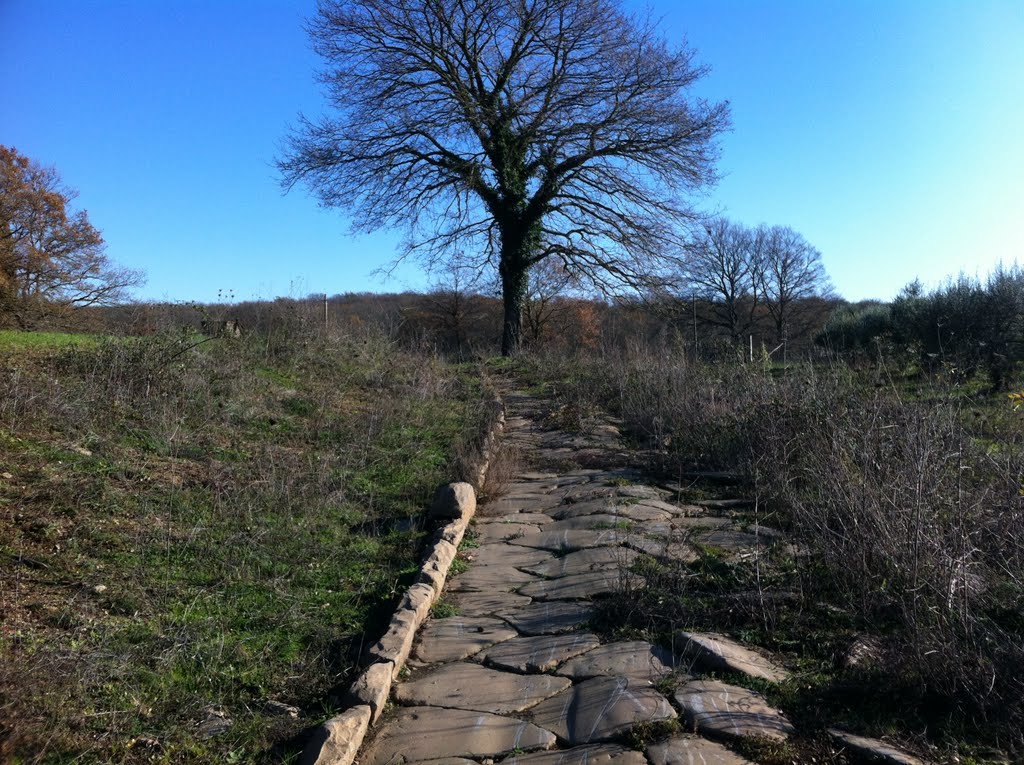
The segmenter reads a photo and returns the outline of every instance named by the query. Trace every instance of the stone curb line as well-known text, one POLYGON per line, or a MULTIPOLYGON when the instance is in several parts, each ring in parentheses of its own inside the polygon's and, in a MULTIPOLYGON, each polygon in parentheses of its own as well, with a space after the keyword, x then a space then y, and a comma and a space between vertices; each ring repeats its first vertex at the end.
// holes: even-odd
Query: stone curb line
POLYGON ((458 547, 476 510, 476 493, 483 485, 505 422, 504 404, 498 396, 487 404, 492 423, 481 447, 479 461, 474 471, 473 483, 459 482, 447 484, 438 489, 428 514, 429 519, 447 523, 434 533, 430 549, 413 584, 403 596, 384 635, 366 651, 367 668, 351 685, 344 699, 348 709, 323 723, 312 734, 299 759, 299 765, 351 765, 369 729, 374 725, 385 708, 393 681, 397 679, 407 660, 417 631, 442 593, 449 569, 458 552, 458 547))

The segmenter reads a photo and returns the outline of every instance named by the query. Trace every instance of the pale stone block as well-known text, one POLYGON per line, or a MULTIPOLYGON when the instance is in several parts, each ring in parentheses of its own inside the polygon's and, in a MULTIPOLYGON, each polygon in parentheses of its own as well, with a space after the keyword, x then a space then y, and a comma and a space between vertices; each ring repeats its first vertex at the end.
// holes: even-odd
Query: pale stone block
POLYGON ((393 662, 382 662, 371 665, 357 678, 348 691, 346 702, 354 705, 365 705, 371 709, 371 716, 370 725, 375 724, 387 703, 393 679, 395 668, 393 662))
POLYGON ((316 730, 304 749, 299 760, 300 765, 352 765, 370 724, 371 710, 368 705, 361 705, 350 709, 324 723, 316 730))

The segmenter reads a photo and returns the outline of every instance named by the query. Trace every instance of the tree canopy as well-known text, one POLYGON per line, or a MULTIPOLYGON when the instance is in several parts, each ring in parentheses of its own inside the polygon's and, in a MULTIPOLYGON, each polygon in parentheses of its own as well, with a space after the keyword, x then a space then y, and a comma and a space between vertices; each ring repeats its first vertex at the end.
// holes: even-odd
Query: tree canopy
POLYGON ((109 304, 124 298, 126 289, 143 281, 139 272, 114 266, 105 255, 102 234, 92 225, 85 210, 73 211, 69 205, 78 194, 63 185, 57 170, 40 165, 12 148, 0 145, 0 323, 13 323, 22 328, 29 328, 46 318, 61 314, 72 307, 109 304))
POLYGON ((690 197, 715 180, 716 137, 729 126, 728 105, 692 97, 691 88, 706 72, 687 47, 669 48, 649 21, 624 14, 612 0, 322 0, 309 27, 315 49, 325 63, 320 75, 331 110, 318 120, 301 117, 279 162, 285 188, 307 183, 324 205, 350 211, 357 232, 402 225, 408 230, 405 255, 419 253, 430 266, 466 256, 473 266, 496 268, 501 280, 505 310, 502 349, 507 354, 518 349, 529 270, 547 257, 559 258, 566 270, 603 288, 647 286, 661 282, 681 246, 680 224, 692 215, 690 197))

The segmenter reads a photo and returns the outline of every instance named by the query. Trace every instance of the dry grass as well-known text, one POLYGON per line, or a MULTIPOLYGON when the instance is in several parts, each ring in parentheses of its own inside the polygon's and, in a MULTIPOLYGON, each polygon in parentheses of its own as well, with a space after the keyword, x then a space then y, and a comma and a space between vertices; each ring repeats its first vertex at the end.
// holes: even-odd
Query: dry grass
POLYGON ((634 625, 656 631, 683 624, 725 629, 789 654, 814 680, 785 699, 795 717, 823 726, 829 713, 863 729, 882 732, 894 724, 906 734, 927 730, 932 739, 954 749, 965 741, 1024 753, 1024 571, 1023 422, 1004 397, 988 398, 981 391, 930 387, 913 380, 894 382, 883 369, 859 377, 843 367, 702 365, 655 353, 638 353, 533 369, 534 379, 557 375, 570 403, 587 396, 619 413, 638 445, 659 447, 650 457, 672 479, 698 469, 739 471, 758 504, 749 521, 784 527, 802 554, 763 561, 761 568, 723 564, 710 550, 694 565, 656 572, 642 598, 625 604, 634 625), (841 656, 857 634, 876 636, 884 650, 870 669, 844 670, 841 656), (760 600, 757 608, 745 608, 737 594, 753 590, 770 595, 785 592, 793 598, 760 600))

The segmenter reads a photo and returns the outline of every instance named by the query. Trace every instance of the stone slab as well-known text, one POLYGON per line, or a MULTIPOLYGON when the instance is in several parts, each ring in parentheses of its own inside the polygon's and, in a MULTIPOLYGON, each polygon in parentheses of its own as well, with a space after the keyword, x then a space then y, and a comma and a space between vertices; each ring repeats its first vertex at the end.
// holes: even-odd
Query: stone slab
POLYGON ((471 548, 464 551, 463 555, 467 560, 475 565, 504 565, 516 567, 522 567, 534 565, 551 560, 555 557, 549 551, 526 548, 520 546, 503 543, 484 544, 476 548, 471 548))
POLYGON ((557 552, 568 552, 581 549, 603 546, 613 546, 623 544, 629 535, 617 529, 599 530, 582 529, 578 530, 567 530, 529 534, 508 541, 512 544, 525 547, 550 550, 557 552))
POLYGON ((450 580, 448 588, 450 592, 487 592, 502 591, 509 592, 523 585, 533 582, 538 581, 538 577, 522 571, 511 566, 494 566, 474 566, 450 580))
POLYGON ((769 659, 725 636, 714 633, 700 633, 680 631, 674 637, 674 646, 680 654, 706 669, 731 671, 777 683, 787 680, 790 676, 789 672, 769 659))
POLYGON ((415 654, 420 661, 428 663, 458 661, 473 655, 497 643, 516 637, 518 633, 498 618, 457 616, 429 621, 421 631, 420 638, 415 654))
POLYGON ((885 763, 889 765, 925 765, 924 761, 882 740, 860 736, 835 729, 829 729, 828 733, 838 742, 858 755, 875 762, 885 763))
POLYGON ((505 760, 501 765, 648 765, 642 753, 619 745, 610 744, 585 746, 564 750, 523 755, 505 760))
POLYGON ((463 616, 480 617, 495 615, 501 615, 511 610, 527 605, 531 602, 531 598, 518 594, 502 592, 467 592, 454 592, 449 600, 459 611, 463 616))
POLYGON ((598 514, 613 514, 616 505, 614 499, 610 496, 602 498, 589 499, 567 503, 548 513, 555 521, 561 521, 598 514))
POLYGON ((549 635, 517 638, 506 641, 483 652, 479 657, 485 662, 502 668, 520 672, 546 672, 553 669, 564 661, 598 647, 601 643, 595 635, 588 633, 571 633, 559 635, 549 635))
POLYGON ((660 500, 670 495, 670 492, 652 486, 639 484, 617 487, 614 492, 619 496, 641 499, 653 499, 660 500))
POLYGON ((371 711, 369 706, 356 706, 327 721, 317 728, 306 745, 299 759, 299 765, 351 765, 363 741, 369 726, 371 711))
POLYGON ((675 699, 687 720, 701 732, 709 735, 730 737, 757 736, 778 740, 786 740, 794 731, 793 726, 780 711, 770 706, 761 695, 743 688, 712 680, 696 680, 687 683, 676 691, 675 699))
POLYGON ((394 695, 397 701, 407 704, 465 709, 500 714, 521 712, 562 691, 572 683, 570 679, 545 675, 527 675, 498 671, 473 663, 458 662, 444 665, 436 670, 396 686, 394 695))
POLYGON ((559 557, 554 557, 543 563, 521 567, 527 571, 545 577, 552 578, 604 570, 628 569, 640 555, 637 551, 624 547, 598 547, 581 550, 559 557))
POLYGON ((547 514, 535 512, 528 512, 525 511, 517 513, 511 513, 496 517, 478 518, 477 527, 493 523, 514 523, 543 525, 553 522, 553 518, 547 514))
POLYGON ((594 743, 613 739, 642 724, 674 719, 677 715, 665 697, 653 690, 625 678, 602 677, 584 681, 534 707, 532 718, 535 724, 552 731, 563 741, 571 745, 594 743))
POLYGON ((502 618, 509 623, 523 635, 531 636, 563 633, 572 631, 589 621, 593 614, 591 605, 575 602, 553 601, 543 601, 534 603, 506 614, 502 614, 502 618))
POLYGON ((566 576, 553 579, 536 581, 521 588, 520 593, 539 600, 587 600, 607 594, 641 588, 646 584, 642 577, 623 570, 604 570, 566 576))
POLYGON ((674 662, 672 652, 645 641, 627 641, 606 644, 566 662, 555 670, 555 674, 567 676, 579 680, 602 676, 627 677, 643 685, 652 685, 671 674, 674 662))
POLYGON ((649 746, 646 752, 651 765, 756 765, 718 743, 702 738, 680 736, 649 746))
POLYGON ((466 758, 493 758, 503 756, 515 750, 530 751, 551 748, 556 742, 555 735, 535 725, 511 718, 482 712, 421 706, 401 709, 381 727, 373 742, 365 749, 360 759, 361 765, 391 765, 403 761, 411 762, 455 757, 466 758))
POLYGON ((529 534, 535 534, 540 532, 541 528, 538 524, 514 523, 487 523, 476 525, 477 540, 482 544, 507 541, 511 539, 529 534))

